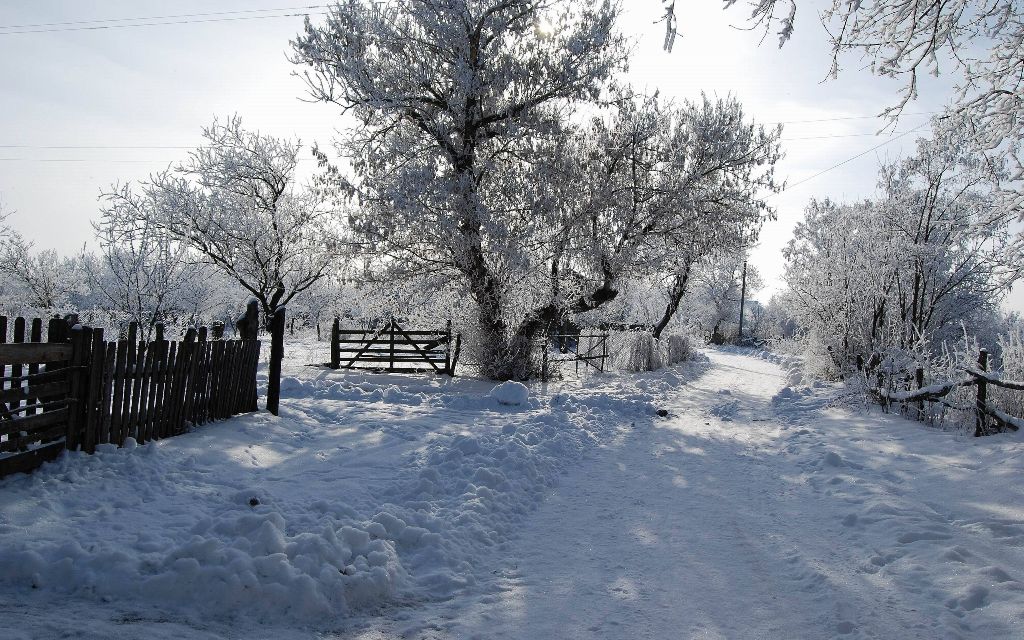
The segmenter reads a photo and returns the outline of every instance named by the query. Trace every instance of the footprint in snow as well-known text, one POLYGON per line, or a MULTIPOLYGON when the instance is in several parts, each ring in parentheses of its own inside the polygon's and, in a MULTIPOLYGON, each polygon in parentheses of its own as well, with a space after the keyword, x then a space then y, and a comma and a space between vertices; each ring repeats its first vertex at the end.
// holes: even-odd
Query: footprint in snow
POLYGON ((945 540, 949 539, 953 536, 945 531, 937 530, 920 530, 901 534, 896 540, 901 544, 909 544, 920 541, 924 541, 945 540))
POLYGON ((966 594, 957 598, 952 598, 946 601, 945 606, 952 610, 971 611, 988 605, 990 592, 988 588, 980 585, 976 585, 969 588, 966 594))

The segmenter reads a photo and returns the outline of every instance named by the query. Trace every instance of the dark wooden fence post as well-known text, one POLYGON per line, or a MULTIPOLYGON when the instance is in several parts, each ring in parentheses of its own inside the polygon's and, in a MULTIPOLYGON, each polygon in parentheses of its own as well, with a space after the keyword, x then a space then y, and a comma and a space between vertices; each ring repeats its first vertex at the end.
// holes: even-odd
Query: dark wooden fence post
POLYGON ((340 319, 336 316, 333 321, 331 332, 331 340, 330 367, 333 369, 340 369, 340 319))
POLYGON ((390 321, 389 330, 390 349, 389 352, 389 371, 393 371, 395 367, 395 342, 396 322, 393 316, 390 321))
POLYGON ((541 342, 542 356, 542 370, 541 372, 542 382, 547 382, 549 373, 548 356, 548 342, 549 338, 546 334, 541 342))
POLYGON ((87 415, 88 380, 87 369, 90 364, 89 354, 92 342, 91 330, 76 324, 71 330, 72 356, 70 363, 69 399, 67 429, 65 444, 65 449, 76 450, 83 444, 83 431, 87 415))
MULTIPOLYGON (((976 423, 975 437, 978 437, 987 434, 986 414, 987 406, 987 391, 986 380, 982 377, 977 377, 976 423)), ((982 349, 979 354, 978 367, 981 372, 987 371, 988 357, 988 350, 982 349)))
MULTIPOLYGON (((25 343, 25 319, 19 316, 15 318, 14 324, 13 343, 25 343)), ((20 378, 23 374, 23 369, 21 364, 11 364, 11 378, 20 378)), ((21 404, 20 400, 15 399, 9 404, 12 411, 19 408, 21 404)))
POLYGON ((286 308, 282 306, 275 309, 271 322, 271 344, 267 400, 267 410, 275 416, 279 415, 280 387, 281 369, 284 352, 283 340, 284 336, 286 308))
POLYGON ((455 339, 455 344, 451 362, 450 374, 453 378, 455 375, 457 364, 460 356, 461 350, 461 334, 456 334, 455 339))
POLYGON ((85 391, 85 411, 84 432, 81 443, 84 451, 90 454, 95 453, 95 447, 98 441, 99 427, 99 406, 102 389, 105 344, 103 339, 104 329, 96 328, 91 331, 92 342, 89 351, 89 359, 87 376, 88 387, 85 391))
POLYGON ((445 341, 446 346, 445 355, 445 367, 444 371, 451 376, 453 372, 451 364, 451 357, 453 344, 452 343, 452 323, 449 319, 446 326, 445 341))
POLYGON ((606 371, 606 363, 608 356, 608 348, 607 341, 610 334, 606 333, 601 337, 602 352, 601 359, 601 368, 600 370, 602 373, 606 371))
MULTIPOLYGON (((924 369, 921 367, 917 367, 915 374, 916 387, 918 391, 924 387, 924 369)), ((923 397, 917 401, 917 419, 922 422, 925 421, 925 401, 923 397)))
POLYGON ((211 339, 218 341, 223 339, 224 329, 224 322, 214 322, 211 327, 211 339))

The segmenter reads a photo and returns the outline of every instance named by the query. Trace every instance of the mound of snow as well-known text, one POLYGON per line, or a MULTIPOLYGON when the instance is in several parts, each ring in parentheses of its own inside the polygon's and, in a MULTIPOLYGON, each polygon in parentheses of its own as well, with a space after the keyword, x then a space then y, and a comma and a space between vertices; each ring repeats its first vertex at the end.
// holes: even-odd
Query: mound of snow
POLYGON ((513 381, 506 381, 494 387, 490 394, 498 403, 506 405, 522 405, 526 403, 529 397, 529 391, 525 384, 513 381))

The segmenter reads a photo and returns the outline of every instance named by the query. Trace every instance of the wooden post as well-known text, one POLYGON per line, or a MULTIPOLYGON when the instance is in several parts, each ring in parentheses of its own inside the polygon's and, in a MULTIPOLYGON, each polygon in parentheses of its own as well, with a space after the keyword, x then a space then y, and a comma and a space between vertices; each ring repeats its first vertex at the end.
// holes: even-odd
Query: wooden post
POLYGON ((393 371, 395 366, 395 340, 396 322, 393 316, 390 321, 389 330, 390 347, 389 350, 389 371, 393 371))
POLYGON ((335 317, 332 324, 331 333, 330 367, 333 369, 340 369, 340 319, 335 317))
POLYGON ((191 327, 186 333, 184 340, 187 356, 184 362, 181 374, 182 378, 180 395, 182 406, 175 419, 175 424, 179 433, 184 433, 189 426, 194 426, 193 412, 194 396, 197 385, 197 379, 201 348, 197 341, 198 332, 191 327))
MULTIPOLYGON (((921 367, 917 367, 915 374, 917 391, 924 387, 924 369, 921 367)), ((920 422, 925 420, 925 402, 924 398, 920 398, 917 402, 917 418, 920 422)))
POLYGON ((119 340, 116 344, 115 362, 113 373, 113 390, 111 410, 110 435, 110 441, 121 447, 124 443, 125 434, 122 429, 123 411, 123 405, 128 363, 128 350, 130 342, 126 340, 119 340))
MULTIPOLYGON (((0 344, 4 344, 7 343, 8 325, 8 320, 7 316, 0 316, 0 344)), ((6 376, 6 365, 0 363, 0 377, 6 376)), ((6 384, 0 381, 0 390, 3 390, 6 384)), ((13 386, 13 381, 10 385, 13 386)))
POLYGON ((271 322, 271 345, 267 399, 267 410, 275 416, 279 415, 280 387, 281 369, 284 352, 284 346, 283 342, 284 334, 286 309, 282 306, 275 310, 271 322))
POLYGON ((85 415, 84 432, 82 443, 84 451, 90 454, 94 453, 99 431, 99 399, 101 395, 104 359, 104 350, 103 329, 92 329, 89 367, 88 374, 88 388, 85 392, 85 415))
POLYGON ((444 371, 450 375, 452 375, 451 361, 452 339, 451 341, 452 333, 452 323, 449 319, 446 326, 446 331, 445 336, 446 340, 445 361, 445 367, 444 371))
MULTIPOLYGON (((38 343, 42 341, 42 326, 40 318, 33 318, 31 322, 29 342, 38 343)), ((39 364, 30 364, 28 367, 28 375, 33 375, 39 373, 39 364)), ((38 398, 26 398, 26 405, 31 406, 43 400, 38 398)), ((34 415, 37 408, 33 407, 27 410, 26 415, 34 415)))
POLYGON ((549 370, 548 369, 548 337, 546 334, 541 342, 542 352, 542 382, 547 382, 549 370))
POLYGON ((164 337, 165 329, 163 322, 158 322, 155 326, 155 333, 156 331, 155 341, 160 342, 164 341, 164 337))
POLYGON ((742 281, 739 321, 737 339, 737 343, 741 345, 743 338, 743 326, 745 307, 746 274, 747 272, 747 261, 745 260, 743 264, 742 281))
MULTIPOLYGON (((18 316, 15 320, 14 324, 13 343, 23 343, 25 340, 25 318, 18 316)), ((15 380, 23 375, 23 368, 21 364, 11 364, 11 388, 17 387, 22 385, 22 380, 15 380)), ((19 408, 21 403, 16 399, 9 403, 12 411, 19 408)))
POLYGON ((601 369, 602 373, 606 371, 606 361, 608 356, 607 343, 608 335, 606 332, 601 339, 602 346, 601 369))
MULTIPOLYGON (((978 377, 977 382, 976 423, 975 438, 987 434, 986 414, 987 396, 987 388, 985 378, 978 377)), ((988 350, 982 349, 979 354, 978 367, 981 372, 985 372, 987 368, 988 358, 988 350)))
POLYGON ((461 350, 461 334, 457 334, 455 338, 455 345, 451 363, 450 375, 454 377, 461 350))
POLYGON ((71 368, 69 386, 68 416, 65 449, 76 450, 82 443, 82 432, 85 422, 87 404, 86 400, 88 379, 84 370, 89 364, 88 352, 91 345, 91 331, 77 324, 71 331, 72 357, 70 362, 71 368))
POLYGON ((219 341, 223 339, 224 329, 224 322, 214 322, 211 326, 211 339, 219 341))

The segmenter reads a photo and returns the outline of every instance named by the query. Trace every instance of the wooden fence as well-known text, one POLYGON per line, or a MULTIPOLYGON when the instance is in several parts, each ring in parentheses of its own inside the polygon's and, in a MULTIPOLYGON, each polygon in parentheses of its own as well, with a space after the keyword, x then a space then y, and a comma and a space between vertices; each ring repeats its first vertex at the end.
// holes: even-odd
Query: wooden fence
POLYGON ((0 316, 0 476, 33 469, 46 461, 56 458, 65 448, 64 439, 76 416, 70 399, 73 388, 81 387, 81 368, 75 366, 73 346, 67 342, 67 324, 60 320, 48 322, 47 342, 42 342, 42 320, 15 318, 9 328, 7 317, 0 316))
POLYGON ((93 452, 98 444, 110 443, 120 446, 130 437, 141 443, 182 433, 191 426, 257 409, 256 374, 261 344, 255 340, 207 341, 205 328, 189 330, 181 341, 163 340, 161 327, 154 341, 137 341, 134 323, 123 340, 105 342, 103 330, 77 326, 71 330, 63 320, 50 321, 47 342, 41 342, 41 320, 15 319, 11 344, 7 342, 7 318, 0 316, 0 371, 3 375, 0 404, 0 476, 30 470, 66 449, 93 452), (32 327, 27 341, 24 327, 32 327))
POLYGON ((429 372, 442 373, 454 376, 461 348, 461 336, 457 334, 453 336, 450 324, 445 330, 404 330, 393 317, 378 329, 345 329, 340 327, 340 320, 335 318, 331 334, 331 359, 329 365, 332 369, 342 368, 394 372, 429 372))
POLYGON ((975 436, 989 435, 1006 431, 1018 431, 1024 424, 1024 419, 1010 415, 991 405, 988 399, 988 391, 990 386, 1017 391, 1024 391, 1024 382, 1004 380, 988 371, 988 354, 986 350, 980 350, 977 368, 964 368, 965 377, 958 380, 938 382, 926 385, 924 370, 918 367, 912 375, 908 372, 888 376, 881 370, 865 374, 873 385, 869 385, 870 392, 887 409, 894 403, 899 404, 908 415, 922 421, 927 418, 927 404, 934 403, 956 410, 973 412, 975 417, 975 436), (947 396, 958 388, 973 386, 977 389, 973 406, 957 406, 948 401, 947 396))

